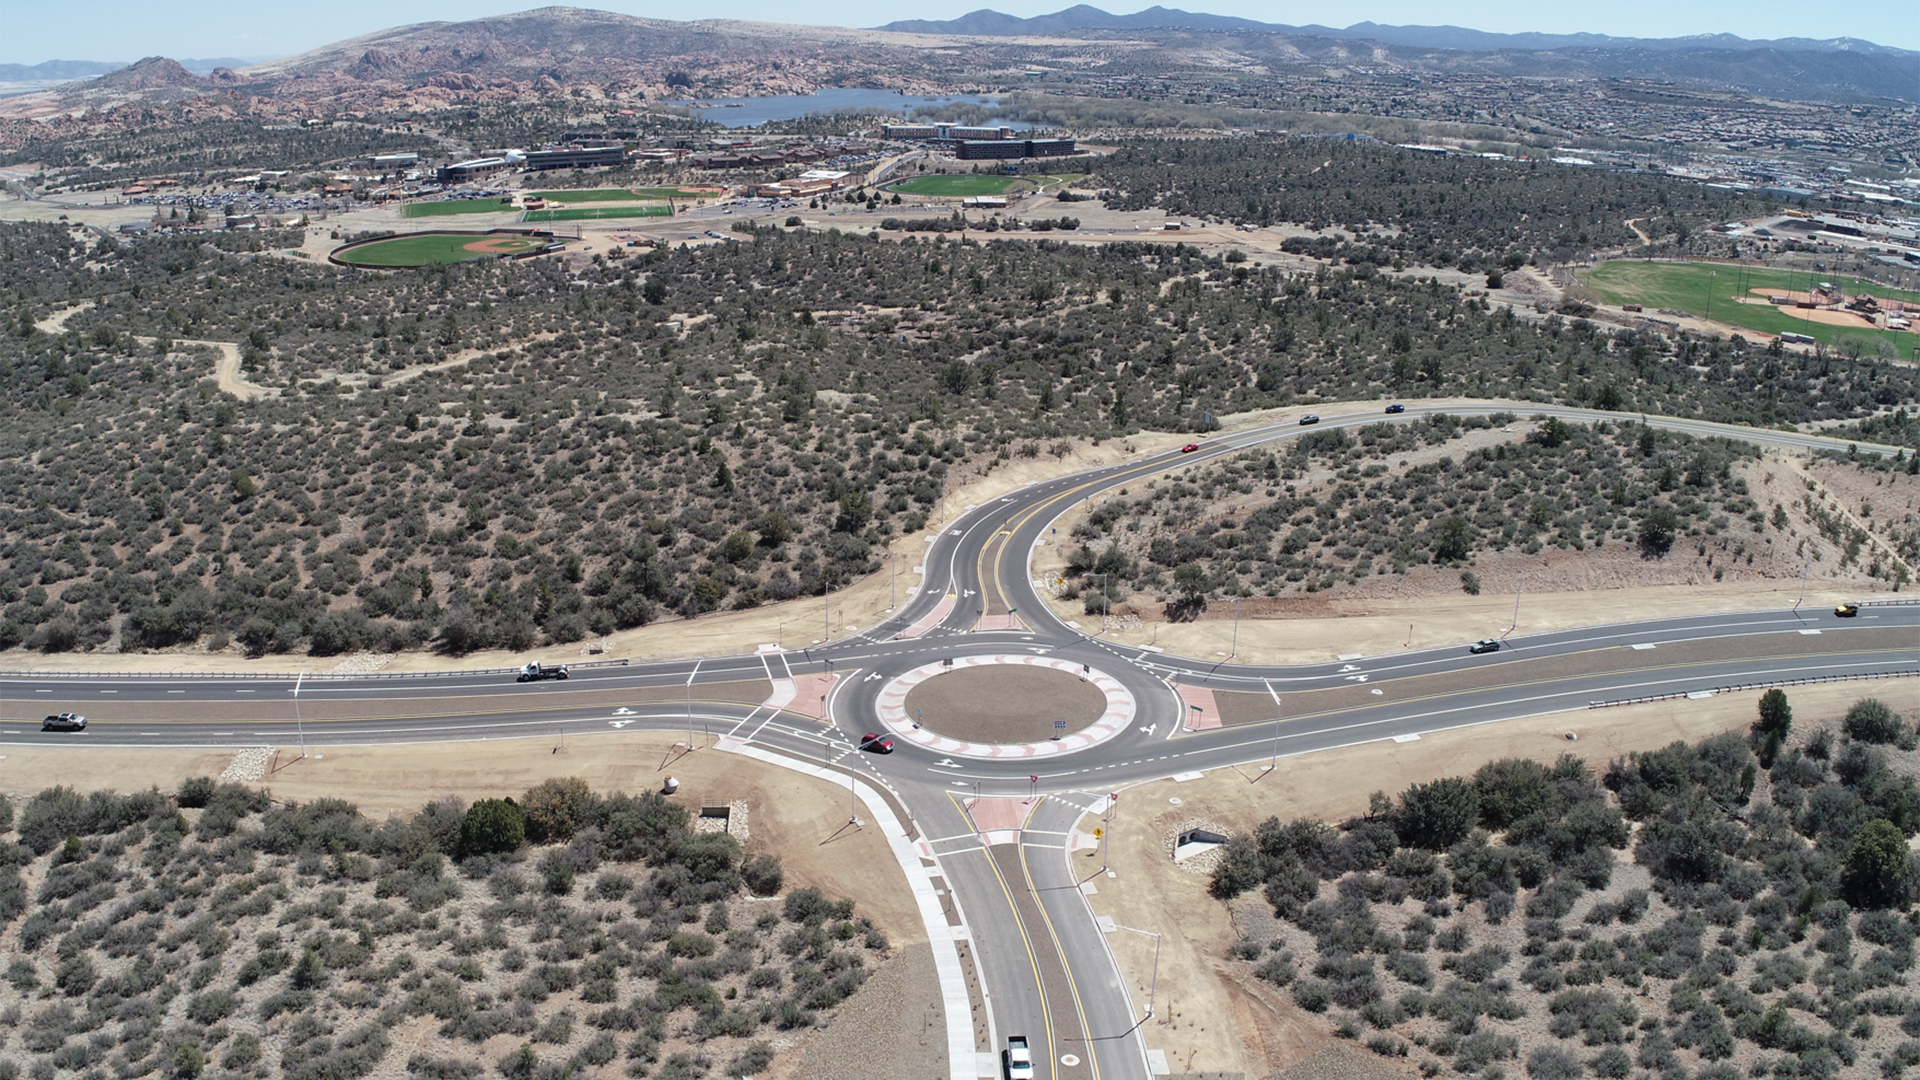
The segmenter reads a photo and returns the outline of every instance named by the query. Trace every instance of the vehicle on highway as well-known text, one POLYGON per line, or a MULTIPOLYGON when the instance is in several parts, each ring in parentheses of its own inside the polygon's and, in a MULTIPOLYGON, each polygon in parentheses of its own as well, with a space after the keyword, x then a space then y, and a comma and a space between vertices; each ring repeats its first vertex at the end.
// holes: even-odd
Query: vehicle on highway
POLYGON ((1185 445, 1181 449, 1181 453, 1190 453, 1198 451, 1200 448, 1199 444, 1190 443, 1185 445))
POLYGON ((525 665, 516 676, 516 682, 528 682, 550 680, 565 680, 570 678, 567 665, 543 665, 535 661, 525 665))
POLYGON ((1857 617, 1859 610, 1858 605, 1850 603, 1842 603, 1833 610, 1836 617, 1846 618, 1857 617))
POLYGON ((59 714, 46 716, 43 722, 42 731, 86 731, 88 721, 85 716, 70 712, 64 712, 59 714))
POLYGON ((1384 410, 1386 414, 1399 414, 1405 412, 1405 405, 1401 403, 1395 403, 1387 406, 1384 410))
POLYGON ((1033 1080, 1035 1073, 1027 1037, 1023 1035, 1009 1035, 1006 1041, 1007 1045, 1003 1053, 1003 1063, 1006 1080, 1033 1080))
POLYGON ((1306 426, 1319 423, 1321 418, 1316 414, 1307 414, 1299 419, 1298 423, 1302 426, 1306 426))
POLYGON ((1483 639, 1469 647, 1469 652, 1476 655, 1496 652, 1501 649, 1501 642, 1495 639, 1483 639))
POLYGON ((880 733, 868 732, 863 735, 859 744, 859 749, 863 751, 885 754, 890 754, 894 748, 894 742, 890 737, 880 733))

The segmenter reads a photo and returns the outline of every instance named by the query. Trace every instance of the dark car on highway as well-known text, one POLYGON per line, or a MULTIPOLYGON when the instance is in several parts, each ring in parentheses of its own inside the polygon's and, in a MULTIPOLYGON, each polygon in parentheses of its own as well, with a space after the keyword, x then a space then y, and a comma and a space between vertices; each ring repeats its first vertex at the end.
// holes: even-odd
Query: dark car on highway
POLYGON ((87 727, 87 720, 85 716, 70 712, 64 712, 59 714, 46 716, 43 722, 43 731, 84 731, 87 727))
POLYGON ((1495 639, 1484 639, 1470 646, 1469 652, 1474 655, 1497 652, 1501 649, 1501 643, 1495 639))
POLYGON ((1405 405, 1400 403, 1395 403, 1387 406, 1384 410, 1386 414, 1399 414, 1405 412, 1405 405))
POLYGON ((863 735, 858 748, 864 751, 884 754, 891 753, 894 748, 893 740, 888 736, 878 733, 869 732, 863 735))
POLYGON ((1319 423, 1321 418, 1316 414, 1307 414, 1299 419, 1298 423, 1302 426, 1306 426, 1319 423))

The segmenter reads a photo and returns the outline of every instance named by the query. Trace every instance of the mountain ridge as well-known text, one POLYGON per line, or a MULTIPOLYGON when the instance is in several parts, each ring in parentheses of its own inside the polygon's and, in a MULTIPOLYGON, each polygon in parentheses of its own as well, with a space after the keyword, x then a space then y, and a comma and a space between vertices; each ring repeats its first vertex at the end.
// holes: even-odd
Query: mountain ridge
POLYGON ((1788 52, 1843 52, 1920 57, 1920 53, 1850 37, 1823 39, 1796 37, 1776 39, 1748 39, 1726 33, 1665 38, 1622 37, 1590 33, 1556 34, 1537 32, 1506 34, 1448 25, 1393 25, 1362 21, 1342 29, 1316 24, 1290 25, 1156 6, 1128 15, 1116 15, 1085 3, 1048 14, 1024 18, 982 8, 950 20, 899 20, 874 28, 885 32, 990 36, 1042 36, 1088 30, 1182 29, 1244 31, 1366 40, 1407 47, 1478 51, 1520 50, 1547 51, 1565 48, 1666 50, 1709 49, 1728 51, 1771 49, 1788 52))

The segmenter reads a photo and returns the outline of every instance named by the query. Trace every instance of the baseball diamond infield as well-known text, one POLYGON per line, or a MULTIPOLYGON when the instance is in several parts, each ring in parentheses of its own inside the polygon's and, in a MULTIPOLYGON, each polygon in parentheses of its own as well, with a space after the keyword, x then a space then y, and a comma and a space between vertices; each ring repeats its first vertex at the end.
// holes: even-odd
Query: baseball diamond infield
POLYGON ((991 655, 957 658, 950 667, 944 662, 924 665, 896 677, 881 690, 876 704, 880 720, 898 737, 945 754, 981 758, 1015 758, 1052 756, 1089 748, 1123 731, 1137 713, 1134 695, 1112 677, 1067 660, 1029 655, 991 655))

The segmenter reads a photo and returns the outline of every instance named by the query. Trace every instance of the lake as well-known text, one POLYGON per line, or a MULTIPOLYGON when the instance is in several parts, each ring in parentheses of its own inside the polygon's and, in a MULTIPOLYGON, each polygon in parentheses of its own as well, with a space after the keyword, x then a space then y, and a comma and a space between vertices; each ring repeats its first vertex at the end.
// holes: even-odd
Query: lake
MULTIPOLYGON (((933 96, 906 95, 890 90, 858 88, 825 88, 815 94, 669 101, 664 104, 694 108, 701 118, 729 128, 749 127, 772 121, 797 119, 813 113, 829 113, 849 109, 884 109, 901 115, 903 121, 910 110, 925 106, 967 104, 991 107, 997 105, 997 95, 955 95, 933 96)), ((1018 130, 1035 127, 1030 122, 992 121, 1018 130)))

